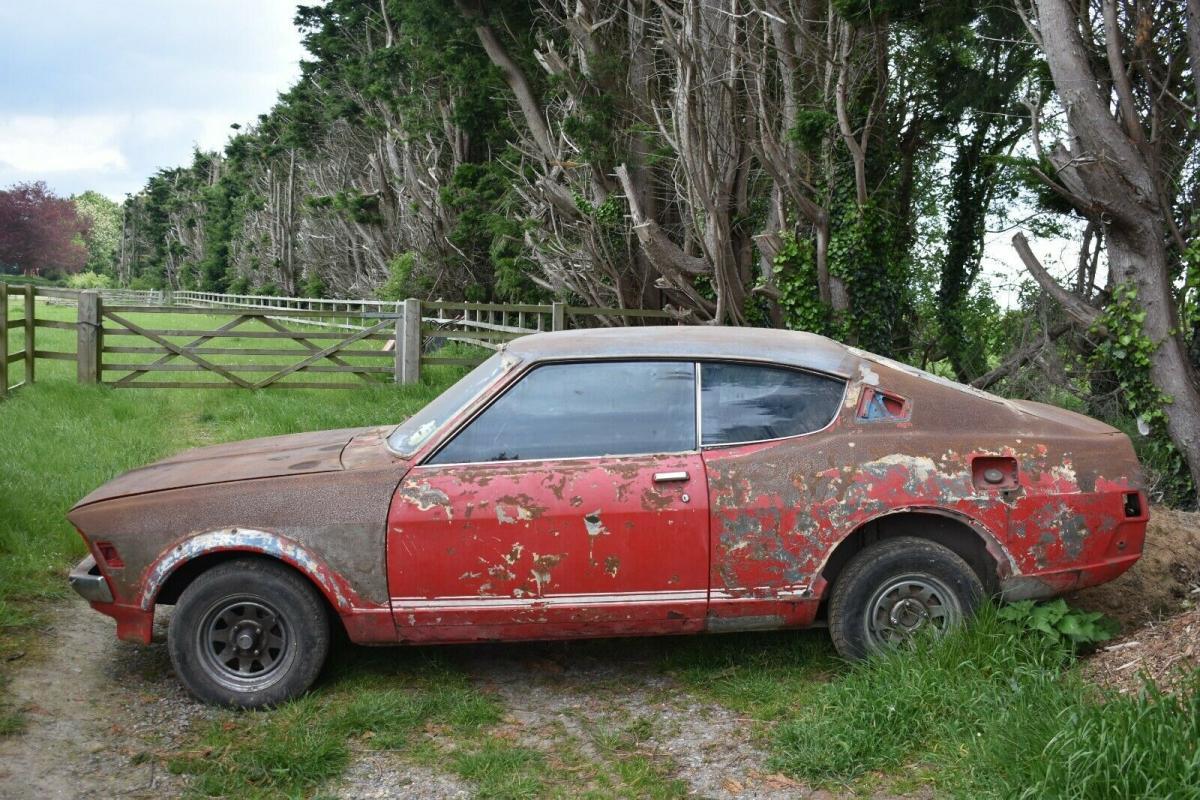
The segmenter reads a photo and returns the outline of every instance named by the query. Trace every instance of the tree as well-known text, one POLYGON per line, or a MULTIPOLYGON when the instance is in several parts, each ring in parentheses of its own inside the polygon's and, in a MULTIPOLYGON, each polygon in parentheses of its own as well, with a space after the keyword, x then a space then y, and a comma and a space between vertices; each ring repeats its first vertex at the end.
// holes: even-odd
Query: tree
POLYGON ((88 221, 89 227, 84 239, 88 254, 85 270, 98 274, 116 276, 116 261, 121 238, 122 216, 121 205, 96 192, 88 190, 71 199, 79 215, 88 221))
POLYGON ((1176 0, 1140 0, 1136 4, 1120 0, 1034 0, 1029 29, 1046 57, 1059 101, 1066 110, 1069 137, 1045 151, 1039 139, 1035 104, 1033 138, 1039 164, 1036 171, 1045 184, 1102 234, 1110 272, 1111 302, 1101 309, 1056 282, 1037 261, 1021 235, 1013 242, 1032 275, 1079 323, 1117 336, 1115 346, 1103 347, 1124 387, 1128 408, 1156 433, 1168 438, 1185 460, 1194 486, 1200 486, 1200 388, 1180 310, 1195 299, 1195 276, 1183 274, 1198 220, 1198 189, 1195 159, 1200 91, 1186 65, 1200 63, 1196 17, 1188 23, 1186 5, 1176 0))
POLYGON ((55 196, 43 182, 17 184, 7 191, 0 191, 0 265, 28 276, 54 277, 80 271, 87 261, 88 253, 81 240, 89 230, 88 220, 78 214, 72 201, 55 196))

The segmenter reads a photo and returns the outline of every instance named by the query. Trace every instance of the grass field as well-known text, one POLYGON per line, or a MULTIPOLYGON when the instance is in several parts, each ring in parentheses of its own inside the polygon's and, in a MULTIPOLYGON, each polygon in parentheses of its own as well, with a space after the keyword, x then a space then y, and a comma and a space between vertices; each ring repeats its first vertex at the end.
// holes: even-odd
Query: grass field
MULTIPOLYGON (((735 710, 769 745, 771 762, 762 766, 813 784, 895 792, 928 785, 940 797, 1200 797, 1200 693, 1195 685, 1179 696, 1104 697, 1075 674, 1070 650, 1048 638, 1004 624, 989 610, 972 629, 919 649, 847 668, 821 635, 759 634, 677 640, 661 650, 653 669, 671 677, 676 688, 735 710)), ((409 760, 460 776, 483 797, 682 797, 687 792, 676 765, 646 755, 653 724, 643 719, 591 731, 586 748, 569 735, 552 735, 537 749, 503 734, 504 702, 472 679, 442 650, 338 652, 314 693, 271 712, 223 713, 188 733, 191 744, 167 760, 171 770, 192 775, 196 794, 247 797, 311 796, 348 767, 353 745, 402 751, 409 760)), ((47 602, 65 593, 64 572, 83 547, 62 514, 76 499, 119 472, 190 447, 243 438, 325 428, 393 423, 419 408, 459 374, 455 368, 429 368, 421 385, 316 391, 124 390, 76 385, 72 362, 38 362, 39 379, 0 404, 0 648, 12 646, 41 619, 47 602)), ((39 349, 71 351, 75 344, 71 331, 39 328, 39 349)), ((217 320, 183 315, 156 321, 169 327, 208 327, 217 320)), ((0 708, 0 735, 20 733, 20 717, 0 708)), ((57 305, 39 311, 48 318, 71 320, 74 309, 57 305)), ((580 657, 612 646, 598 641, 571 650, 580 657)), ((10 346, 20 348, 20 333, 13 331, 10 346)))

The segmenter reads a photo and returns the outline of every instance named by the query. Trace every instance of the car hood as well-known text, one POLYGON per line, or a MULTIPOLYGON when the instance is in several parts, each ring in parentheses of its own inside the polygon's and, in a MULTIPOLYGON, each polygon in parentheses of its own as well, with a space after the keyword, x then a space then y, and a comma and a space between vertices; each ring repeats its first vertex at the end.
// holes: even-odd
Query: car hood
POLYGON ((115 498, 179 488, 300 474, 337 471, 344 469, 341 454, 354 439, 361 438, 365 443, 380 438, 376 428, 354 428, 268 437, 193 449, 120 475, 83 498, 75 507, 115 498))

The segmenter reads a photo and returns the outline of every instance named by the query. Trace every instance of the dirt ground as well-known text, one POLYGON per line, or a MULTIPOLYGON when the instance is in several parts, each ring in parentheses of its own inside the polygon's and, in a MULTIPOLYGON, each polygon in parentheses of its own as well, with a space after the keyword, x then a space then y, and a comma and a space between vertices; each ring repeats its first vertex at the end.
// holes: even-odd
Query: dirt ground
POLYGON ((26 726, 22 733, 0 739, 0 798, 37 798, 120 797, 141 798, 177 796, 183 788, 180 777, 168 773, 154 753, 169 751, 194 719, 215 713, 188 698, 172 674, 164 640, 145 648, 116 641, 113 622, 91 610, 84 601, 73 601, 58 609, 51 624, 42 631, 44 652, 16 670, 8 687, 9 701, 24 712, 26 726))
POLYGON ((1159 621, 1148 623, 1100 649, 1087 660, 1083 671, 1093 682, 1124 694, 1140 691, 1144 685, 1144 678, 1151 678, 1160 689, 1169 690, 1177 688, 1189 674, 1200 668, 1200 608, 1195 607, 1159 621))
MULTIPOLYGON (((61 607, 43 634, 48 638, 46 654, 15 670, 9 688, 10 701, 25 711, 26 729, 21 734, 0 739, 0 797, 4 800, 54 800, 85 797, 154 798, 176 796, 184 790, 186 778, 167 772, 163 758, 177 748, 188 726, 217 713, 191 700, 174 678, 165 645, 165 614, 160 614, 154 644, 145 648, 115 641, 113 623, 77 601, 61 607)), ((550 737, 609 720, 616 724, 643 717, 653 719, 654 737, 644 747, 669 759, 695 796, 715 798, 829 798, 764 769, 767 756, 752 731, 752 722, 683 691, 657 669, 654 641, 620 640, 603 654, 567 658, 555 643, 457 648, 457 658, 481 688, 497 693, 508 709, 503 733, 530 747, 546 746, 550 737)), ((410 764, 400 754, 363 750, 357 753, 348 771, 324 792, 342 798, 467 798, 474 792, 457 776, 410 764)))
MULTIPOLYGON (((164 770, 164 756, 177 748, 191 724, 216 713, 187 696, 174 678, 165 646, 165 614, 160 615, 155 644, 145 648, 115 641, 113 623, 76 601, 61 606, 44 632, 43 653, 17 661, 8 690, 10 701, 25 711, 26 730, 0 740, 0 797, 4 800, 52 800, 83 797, 156 798, 180 794, 187 780, 164 770)), ((535 749, 556 733, 577 731, 581 725, 650 717, 654 734, 644 747, 669 759, 694 796, 718 798, 788 798, 829 797, 766 771, 767 756, 751 722, 682 690, 656 668, 654 642, 623 641, 581 657, 553 644, 460 648, 458 658, 481 688, 497 693, 508 709, 505 734, 535 749)), ((1125 629, 1123 636, 1091 656, 1083 670, 1095 682, 1122 691, 1137 690, 1143 672, 1170 686, 1184 670, 1200 666, 1200 514, 1154 510, 1144 557, 1129 573, 1111 584, 1078 593, 1071 602, 1118 617, 1125 629)), ((325 792, 343 798, 466 798, 473 790, 457 776, 408 763, 398 754, 366 750, 357 753, 349 770, 325 792)))
POLYGON ((1142 558, 1126 573, 1110 583, 1078 592, 1066 599, 1074 605, 1091 610, 1101 611, 1119 621, 1126 632, 1177 613, 1186 607, 1200 603, 1200 513, 1175 511, 1157 507, 1152 509, 1142 558))

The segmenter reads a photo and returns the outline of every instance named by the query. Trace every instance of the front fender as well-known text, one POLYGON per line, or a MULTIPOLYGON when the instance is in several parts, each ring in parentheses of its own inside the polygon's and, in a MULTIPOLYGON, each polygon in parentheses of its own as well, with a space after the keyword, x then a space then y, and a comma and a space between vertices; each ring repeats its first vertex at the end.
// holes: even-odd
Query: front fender
POLYGON ((347 581, 322 560, 293 540, 272 532, 243 528, 230 528, 193 535, 177 543, 158 557, 147 569, 143 580, 138 605, 144 611, 151 610, 160 591, 172 574, 185 563, 203 555, 222 552, 242 552, 262 554, 279 560, 300 571, 314 583, 337 612, 344 615, 363 605, 347 581))

